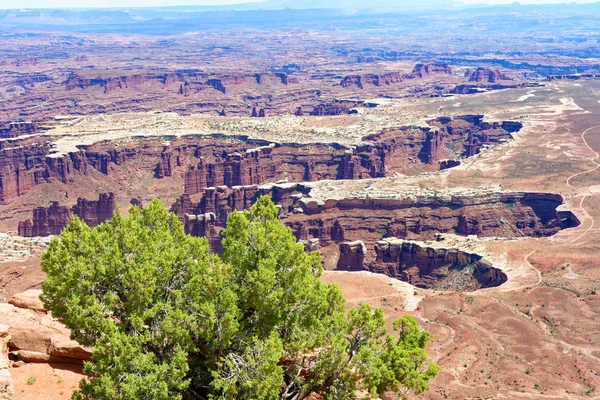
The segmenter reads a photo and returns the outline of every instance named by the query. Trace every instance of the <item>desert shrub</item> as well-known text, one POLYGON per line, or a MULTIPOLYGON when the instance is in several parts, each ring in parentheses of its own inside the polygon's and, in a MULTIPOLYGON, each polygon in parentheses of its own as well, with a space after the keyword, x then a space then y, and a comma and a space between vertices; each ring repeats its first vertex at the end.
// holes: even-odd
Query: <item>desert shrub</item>
POLYGON ((210 253, 206 239, 186 235, 176 216, 169 213, 157 199, 143 209, 132 207, 127 218, 117 212, 111 220, 92 229, 75 217, 58 238, 54 238, 42 258, 42 268, 49 275, 43 286, 43 301, 56 317, 71 329, 73 339, 93 349, 93 362, 86 362, 84 370, 87 376, 73 396, 79 399, 302 399, 314 392, 327 399, 351 399, 357 390, 365 390, 371 398, 385 391, 394 391, 404 398, 409 392, 420 393, 427 389, 429 380, 437 374, 438 366, 428 362, 424 348, 430 336, 408 315, 395 320, 393 333, 386 331, 383 311, 363 305, 349 310, 338 286, 322 284, 318 278, 322 272, 319 252, 306 253, 288 228, 277 220, 277 209, 268 197, 261 197, 250 210, 230 214, 224 234, 222 256, 210 253))

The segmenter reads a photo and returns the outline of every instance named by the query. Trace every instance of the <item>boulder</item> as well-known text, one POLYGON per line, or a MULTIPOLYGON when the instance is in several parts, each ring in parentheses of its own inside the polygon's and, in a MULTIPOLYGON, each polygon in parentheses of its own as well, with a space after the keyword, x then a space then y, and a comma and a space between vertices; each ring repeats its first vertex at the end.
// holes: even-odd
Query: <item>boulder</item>
POLYGON ((83 363, 83 360, 76 360, 66 357, 61 357, 52 355, 45 353, 32 351, 20 350, 15 353, 20 360, 29 363, 57 363, 76 364, 83 363))
POLYGON ((39 297, 42 293, 42 290, 35 289, 31 289, 21 293, 17 294, 11 298, 8 302, 16 307, 24 309, 28 309, 36 311, 46 311, 43 304, 39 297))
POLYGON ((9 327, 5 325, 0 325, 0 400, 10 400, 14 399, 14 388, 13 381, 8 369, 8 344, 10 340, 9 327))
POLYGON ((7 325, 10 338, 8 345, 10 351, 25 361, 32 362, 47 362, 80 363, 84 360, 91 360, 91 350, 82 346, 70 339, 70 330, 45 312, 19 307, 12 304, 0 304, 0 321, 7 325))

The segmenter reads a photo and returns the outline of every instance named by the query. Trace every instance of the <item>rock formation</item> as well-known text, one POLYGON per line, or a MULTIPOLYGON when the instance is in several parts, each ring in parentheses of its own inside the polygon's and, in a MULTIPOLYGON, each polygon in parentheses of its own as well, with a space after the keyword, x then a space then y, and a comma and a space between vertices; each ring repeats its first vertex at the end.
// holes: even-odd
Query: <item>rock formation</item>
POLYGON ((188 194, 182 195, 171 207, 170 211, 176 214, 184 226, 186 233, 196 236, 207 236, 212 251, 220 251, 220 232, 225 227, 228 215, 232 212, 247 209, 262 195, 269 195, 278 205, 282 207, 280 215, 284 216, 292 211, 297 201, 301 196, 298 191, 298 184, 287 184, 269 184, 261 186, 256 185, 228 187, 224 186, 208 188, 204 190, 198 202, 193 202, 188 194))
POLYGON ((471 291, 481 288, 499 286, 507 280, 507 275, 483 259, 480 255, 454 248, 445 248, 436 243, 430 244, 393 238, 387 238, 376 242, 374 246, 375 258, 367 253, 367 248, 362 241, 344 242, 339 244, 340 257, 336 269, 347 270, 365 270, 386 275, 409 283, 417 287, 444 290, 471 291))
POLYGON ((600 74, 594 74, 590 73, 588 74, 582 74, 560 75, 548 75, 545 79, 549 81, 558 80, 595 80, 600 79, 600 74))
POLYGON ((512 83, 508 82, 506 83, 494 83, 460 84, 454 87, 449 93, 456 94, 472 94, 479 93, 492 90, 497 90, 518 88, 529 87, 538 87, 542 85, 536 82, 530 83, 512 83))
POLYGON ((28 135, 36 133, 40 131, 40 127, 38 123, 30 122, 12 122, 0 127, 0 138, 12 138, 23 135, 28 135))
POLYGON ((62 230, 71 220, 72 213, 76 215, 89 225, 90 227, 94 227, 111 218, 116 207, 114 193, 103 193, 99 195, 99 199, 94 201, 81 198, 77 199, 77 204, 70 208, 66 206, 60 206, 58 202, 52 202, 49 207, 38 207, 33 210, 33 219, 19 222, 18 229, 18 235, 26 237, 58 235, 62 230))
POLYGON ((339 244, 339 248, 340 256, 337 264, 337 268, 343 270, 357 270, 355 271, 363 270, 364 261, 367 251, 365 244, 360 240, 349 242, 343 242, 339 244))
POLYGON ((501 72, 497 70, 493 70, 486 68, 481 67, 474 70, 468 70, 465 72, 465 76, 470 82, 487 83, 495 83, 501 80, 510 80, 510 78, 505 75, 501 72))
POLYGON ((560 195, 545 193, 501 192, 477 193, 441 193, 431 195, 415 194, 400 195, 396 198, 346 198, 326 200, 313 200, 308 194, 298 201, 304 213, 287 217, 286 222, 299 239, 305 240, 316 237, 323 243, 358 240, 373 241, 392 236, 410 239, 433 239, 437 233, 455 233, 461 235, 476 235, 486 237, 495 237, 550 236, 561 230, 578 224, 572 213, 557 208, 563 203, 560 195))
POLYGON ((184 195, 170 207, 184 225, 187 233, 200 236, 202 232, 210 232, 211 249, 219 250, 219 233, 225 225, 229 213, 246 209, 261 195, 269 195, 280 209, 279 217, 292 231, 298 239, 305 242, 316 241, 321 246, 350 241, 361 240, 368 245, 387 237, 398 237, 404 239, 432 239, 439 233, 496 237, 550 236, 562 229, 576 226, 580 223, 570 211, 562 209, 562 197, 556 194, 494 191, 453 192, 417 191, 398 192, 395 198, 363 198, 355 197, 331 199, 310 197, 314 190, 312 183, 283 183, 277 184, 208 188, 204 190, 198 202, 193 202, 188 194, 184 195))
POLYGON ((21 195, 36 185, 54 180, 58 180, 64 183, 71 181, 73 174, 73 161, 67 157, 49 157, 50 148, 48 144, 26 143, 6 141, 0 143, 0 204, 6 204, 12 199, 21 195))
POLYGON ((67 92, 77 89, 84 90, 91 87, 98 86, 102 88, 105 95, 125 89, 154 86, 164 90, 178 90, 179 94, 189 95, 209 88, 227 95, 229 88, 241 85, 253 80, 259 85, 288 85, 298 83, 298 78, 284 73, 221 75, 208 74, 197 71, 182 71, 172 72, 150 71, 140 73, 136 72, 120 75, 112 75, 107 71, 75 71, 70 74, 66 80, 64 88, 67 92))
POLYGON ((422 78, 428 75, 437 73, 446 74, 452 74, 452 68, 446 64, 427 63, 427 64, 420 63, 415 65, 411 74, 406 76, 406 78, 417 78, 415 77, 422 78))
MULTIPOLYGON (((11 337, 8 341, 8 348, 13 360, 17 359, 27 362, 35 362, 42 363, 51 362, 80 364, 85 360, 91 360, 91 350, 81 346, 70 339, 70 333, 68 329, 38 307, 39 301, 31 303, 35 309, 29 308, 28 303, 16 302, 19 306, 11 304, 0 304, 0 320, 3 324, 8 326, 8 333, 11 337)), ((36 290, 26 292, 20 297, 31 298, 41 295, 41 291, 36 290)), ((0 395, 2 393, 0 384, 0 395)), ((0 366, 2 361, 0 358, 0 366)))
POLYGON ((70 222, 72 210, 68 207, 64 206, 60 206, 58 202, 52 202, 49 207, 38 207, 33 210, 33 216, 32 220, 27 220, 19 222, 18 229, 18 235, 26 237, 58 235, 66 225, 70 222))
POLYGON ((218 79, 210 79, 206 81, 206 85, 209 86, 213 87, 216 90, 225 94, 226 93, 226 89, 224 85, 223 84, 222 80, 218 79))
POLYGON ((391 85, 397 83, 402 82, 403 78, 400 72, 390 72, 379 75, 375 74, 355 75, 351 75, 344 77, 339 85, 345 88, 355 86, 361 89, 368 85, 377 86, 391 85))
POLYGON ((9 331, 9 326, 0 323, 0 400, 14 400, 14 387, 12 378, 9 371, 8 345, 10 344, 11 338, 9 331))
POLYGON ((19 59, 13 64, 17 67, 30 66, 36 66, 38 63, 36 58, 32 57, 28 58, 19 59))
POLYGON ((455 167, 460 165, 461 163, 461 161, 459 160, 447 159, 443 160, 440 160, 439 163, 439 169, 442 170, 443 170, 455 167))
POLYGON ((318 104, 309 115, 318 116, 332 116, 344 114, 348 114, 350 111, 350 109, 342 105, 328 104, 318 104))
MULTIPOLYGON (((79 150, 64 154, 51 154, 52 148, 49 142, 24 139, 0 142, 0 204, 7 204, 36 185, 56 180, 69 184, 79 175, 87 175, 91 167, 105 175, 119 174, 125 165, 140 172, 153 171, 156 178, 161 179, 172 176, 177 171, 185 176, 185 193, 195 194, 207 187, 261 184, 286 179, 299 182, 326 179, 357 179, 382 176, 393 171, 436 171, 440 159, 467 157, 476 154, 486 145, 500 143, 510 139, 511 133, 520 130, 521 123, 510 121, 490 123, 483 121, 483 116, 458 116, 453 119, 442 117, 429 121, 430 127, 404 127, 384 129, 379 133, 362 138, 363 144, 351 147, 334 144, 276 144, 240 136, 189 138, 179 139, 166 146, 162 140, 144 140, 127 142, 118 146, 105 142, 79 146, 79 150)), ((322 115, 349 111, 341 105, 322 106, 315 113, 322 115)), ((265 114, 259 111, 254 110, 257 117, 265 114)))

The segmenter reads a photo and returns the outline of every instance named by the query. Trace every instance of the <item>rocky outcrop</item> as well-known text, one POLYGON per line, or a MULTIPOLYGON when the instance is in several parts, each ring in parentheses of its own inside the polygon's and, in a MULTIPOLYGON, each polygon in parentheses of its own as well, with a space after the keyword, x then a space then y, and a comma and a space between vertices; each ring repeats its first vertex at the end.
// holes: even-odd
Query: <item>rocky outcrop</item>
POLYGON ((380 273, 409 283, 417 287, 443 290, 470 291, 482 288, 498 286, 507 281, 507 275, 499 269, 495 268, 480 255, 455 248, 445 248, 437 243, 427 244, 422 242, 410 241, 394 238, 388 238, 375 242, 373 248, 376 257, 369 255, 363 241, 345 242, 339 244, 340 257, 336 269, 347 270, 367 270, 371 272, 380 273))
POLYGON ((206 236, 213 251, 220 251, 220 233, 225 226, 229 213, 236 211, 241 211, 248 208, 262 195, 269 195, 280 208, 280 216, 284 217, 293 212, 294 206, 302 195, 300 190, 305 190, 298 184, 283 184, 269 184, 261 186, 256 185, 231 187, 223 186, 207 188, 203 192, 198 202, 193 202, 188 194, 182 195, 171 207, 170 211, 176 214, 184 226, 185 232, 194 236, 206 236))
POLYGON ((319 104, 313 109, 310 115, 317 116, 332 116, 346 114, 350 114, 350 109, 343 105, 339 104, 319 104))
POLYGON ((285 73, 251 74, 225 75, 212 75, 197 71, 175 71, 171 72, 151 71, 140 73, 134 72, 127 74, 113 76, 107 71, 88 72, 82 71, 74 71, 67 77, 65 84, 65 91, 71 91, 77 89, 84 90, 91 87, 97 86, 101 87, 106 95, 126 89, 135 88, 153 87, 163 90, 176 90, 180 94, 187 96, 193 93, 197 93, 207 89, 213 89, 224 94, 228 93, 229 89, 253 81, 260 85, 288 85, 298 83, 298 79, 285 73))
POLYGON ((98 200, 87 200, 79 197, 76 205, 72 207, 72 213, 76 215, 84 221, 88 225, 92 227, 96 226, 111 218, 116 208, 115 198, 113 193, 100 193, 98 200))
POLYGON ((411 74, 404 76, 407 78, 422 78, 429 75, 434 74, 452 74, 452 69, 449 65, 445 64, 429 63, 420 63, 415 65, 411 74))
POLYGON ((298 83, 298 77, 291 76, 286 73, 279 72, 281 73, 268 74, 266 73, 256 74, 255 77, 256 81, 259 85, 280 84, 286 85, 298 83))
POLYGON ((568 210, 569 218, 557 208, 562 204, 562 196, 546 193, 490 192, 492 193, 439 194, 429 197, 411 194, 393 199, 379 198, 348 198, 315 201, 307 194, 297 202, 303 213, 291 215, 283 219, 298 238, 304 240, 318 238, 322 245, 347 241, 362 240, 366 243, 372 243, 385 237, 397 237, 405 239, 432 239, 439 233, 449 233, 463 235, 475 235, 483 237, 517 237, 530 236, 537 237, 553 235, 560 230, 578 225, 578 221, 573 221, 574 215, 568 210))
POLYGON ((439 163, 439 169, 442 170, 443 170, 456 167, 462 164, 460 160, 446 159, 444 160, 440 160, 439 163))
POLYGON ((197 73, 189 73, 185 74, 173 72, 169 73, 150 72, 146 73, 135 73, 117 76, 107 76, 101 71, 89 73, 76 71, 71 73, 65 81, 65 90, 69 91, 77 89, 84 89, 95 86, 99 86, 103 88, 104 94, 108 94, 116 90, 120 90, 152 84, 167 85, 177 82, 184 82, 188 80, 204 78, 205 75, 197 73))
POLYGON ((546 76, 546 80, 550 81, 557 80, 593 80, 600 79, 600 74, 572 74, 570 75, 550 75, 546 76))
POLYGON ((211 248, 217 252, 220 248, 220 234, 230 213, 248 208, 262 195, 269 195, 279 208, 279 218, 288 226, 299 240, 311 244, 311 248, 344 242, 360 240, 369 245, 388 237, 398 237, 404 239, 432 240, 440 233, 494 237, 550 236, 562 229, 578 226, 579 222, 573 214, 562 207, 562 197, 556 194, 494 191, 485 192, 427 193, 398 193, 396 198, 358 198, 316 199, 311 197, 312 183, 282 183, 274 184, 229 187, 223 186, 208 188, 203 191, 198 202, 192 201, 189 195, 183 195, 170 207, 183 224, 187 233, 200 236, 208 235, 211 248))
POLYGON ((315 238, 312 239, 306 240, 299 240, 299 243, 303 244, 305 251, 309 252, 316 251, 320 249, 320 244, 319 239, 315 238))
MULTIPOLYGON (((261 184, 286 179, 299 182, 327 179, 357 179, 382 176, 393 171, 407 173, 437 170, 439 159, 467 157, 478 153, 483 146, 500 143, 511 138, 511 133, 519 130, 522 124, 512 121, 486 123, 481 116, 460 116, 453 119, 444 117, 429 121, 430 127, 404 127, 384 129, 379 133, 362 138, 363 144, 351 147, 334 144, 315 143, 302 145, 289 143, 275 144, 240 136, 219 136, 179 139, 166 144, 161 140, 136 140, 118 145, 105 142, 79 146, 79 150, 66 154, 51 154, 52 148, 49 143, 25 139, 0 142, 0 203, 7 204, 36 185, 56 180, 69 184, 79 175, 88 175, 90 167, 105 175, 120 174, 127 164, 127 169, 143 173, 153 171, 155 178, 162 179, 182 173, 185 179, 185 193, 195 194, 207 187, 261 184)), ((324 106, 317 114, 324 114, 342 112, 344 102, 330 108, 324 106)), ((253 114, 264 117, 264 112, 253 108, 253 114)))
POLYGON ((360 240, 349 242, 343 242, 339 244, 339 253, 340 253, 337 265, 337 269, 348 270, 357 270, 355 271, 363 270, 364 261, 367 251, 365 244, 360 240))
MULTIPOLYGON (((12 358, 28 362, 52 362, 81 364, 85 360, 91 360, 91 350, 86 348, 71 340, 69 330, 44 311, 27 308, 25 304, 19 307, 12 304, 0 304, 0 321, 7 325, 10 338, 8 342, 8 348, 12 358)), ((24 296, 29 298, 38 292, 24 296)))
POLYGON ((468 70, 465 72, 465 76, 470 82, 485 83, 495 83, 502 80, 512 80, 501 72, 497 70, 495 70, 481 67, 474 70, 468 70))
POLYGON ((32 289, 21 293, 14 295, 8 302, 16 307, 24 309, 28 309, 36 311, 45 311, 45 307, 40 299, 41 293, 42 295, 42 290, 32 289))
POLYGON ((225 94, 226 93, 226 89, 221 79, 210 79, 206 81, 206 85, 213 87, 216 90, 221 92, 225 94))
POLYGON ((17 67, 30 66, 36 66, 38 63, 36 58, 31 57, 29 58, 25 58, 19 59, 14 62, 14 65, 17 67))
MULTIPOLYGON (((512 138, 511 132, 518 132, 522 127, 521 123, 514 121, 497 122, 489 123, 483 121, 484 115, 465 115, 458 116, 453 119, 442 117, 428 121, 429 125, 439 128, 439 132, 436 145, 434 146, 436 150, 443 141, 450 147, 452 147, 455 154, 462 157, 470 157, 480 152, 481 148, 485 145, 492 145, 506 142, 512 138)), ((438 162, 437 151, 430 157, 433 150, 433 146, 431 151, 427 155, 429 162, 438 162)))
POLYGON ((498 286, 507 280, 506 274, 494 267, 480 255, 455 248, 445 248, 438 245, 429 245, 421 242, 407 241, 395 238, 387 238, 375 243, 374 248, 377 259, 368 266, 369 270, 400 279, 418 287, 466 291, 482 288, 498 286))
POLYGON ((341 80, 340 85, 345 88, 352 87, 354 86, 363 89, 366 85, 377 86, 392 85, 403 81, 402 73, 398 72, 389 72, 380 75, 376 74, 354 75, 350 75, 345 77, 341 80))
POLYGON ((33 216, 32 220, 27 220, 19 222, 18 229, 19 236, 29 237, 42 236, 58 235, 66 225, 70 222, 72 212, 70 208, 66 206, 60 206, 58 202, 52 202, 49 207, 38 207, 33 210, 33 216))
POLYGON ((0 127, 0 138, 12 138, 17 137, 23 135, 29 135, 34 134, 40 131, 40 127, 38 123, 30 122, 11 122, 0 127))
POLYGON ((454 87, 449 93, 456 94, 474 94, 494 90, 512 89, 516 88, 535 87, 544 86, 536 82, 512 83, 509 82, 505 83, 493 83, 461 84, 454 87))
POLYGON ((286 179, 298 182, 326 179, 354 179, 361 176, 370 177, 382 176, 381 153, 368 146, 358 149, 359 153, 347 150, 345 146, 322 144, 296 145, 292 144, 265 144, 261 142, 246 141, 246 146, 230 147, 224 155, 220 152, 221 146, 208 146, 198 149, 200 156, 199 162, 195 165, 190 166, 185 174, 185 193, 192 194, 200 193, 204 188, 224 185, 229 187, 259 184, 286 179), (259 146, 253 148, 248 146, 254 143, 259 146))
MULTIPOLYGON (((23 194, 36 185, 57 180, 64 183, 72 182, 73 176, 74 160, 69 157, 49 157, 50 145, 42 143, 15 141, 0 142, 0 204, 5 204, 14 198, 23 194)), ((74 159, 79 157, 75 154, 74 159)))
POLYGON ((0 323, 0 400, 14 400, 14 386, 12 378, 9 371, 8 344, 10 343, 11 337, 9 331, 9 326, 0 323))
POLYGON ((62 230, 71 220, 72 215, 75 214, 91 227, 94 227, 111 218, 116 207, 115 199, 113 193, 103 193, 99 195, 99 199, 94 201, 81 198, 77 199, 77 204, 72 207, 62 206, 57 202, 52 202, 49 207, 38 207, 33 210, 33 219, 19 222, 18 229, 18 235, 27 237, 58 235, 62 230))

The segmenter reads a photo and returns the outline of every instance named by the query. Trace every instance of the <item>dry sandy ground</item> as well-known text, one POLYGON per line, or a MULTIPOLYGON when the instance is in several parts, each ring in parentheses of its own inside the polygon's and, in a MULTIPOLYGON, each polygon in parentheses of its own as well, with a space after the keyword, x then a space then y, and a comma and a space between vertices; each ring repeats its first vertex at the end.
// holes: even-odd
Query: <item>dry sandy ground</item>
POLYGON ((14 233, 0 233, 0 302, 6 302, 15 294, 33 288, 38 288, 45 278, 45 274, 41 271, 39 256, 48 243, 49 238, 24 238, 16 236, 14 233))
MULTIPOLYGON (((502 268, 510 270, 509 281, 504 285, 467 294, 417 290, 418 298, 424 298, 412 313, 434 337, 428 348, 431 358, 440 364, 442 372, 432 383, 432 390, 419 397, 430 399, 569 399, 600 398, 600 295, 600 228, 597 221, 600 216, 600 174, 597 161, 600 150, 600 85, 594 81, 579 86, 563 83, 524 92, 512 91, 461 98, 460 111, 486 112, 496 119, 520 119, 526 127, 519 133, 514 143, 487 151, 460 167, 441 174, 424 176, 420 184, 426 187, 473 187, 494 183, 511 190, 553 191, 563 194, 568 205, 582 221, 581 226, 561 232, 548 239, 478 240, 482 252, 506 260, 502 268)), ((351 304, 361 301, 384 308, 391 321, 406 303, 398 304, 393 300, 406 296, 405 291, 392 289, 384 280, 377 284, 373 276, 369 279, 335 275, 323 279, 339 283, 351 304)))
POLYGON ((48 400, 66 400, 71 398, 71 394, 77 387, 82 377, 81 366, 66 364, 26 364, 18 368, 12 368, 10 371, 14 382, 15 390, 15 400, 21 400, 41 399, 48 400))

